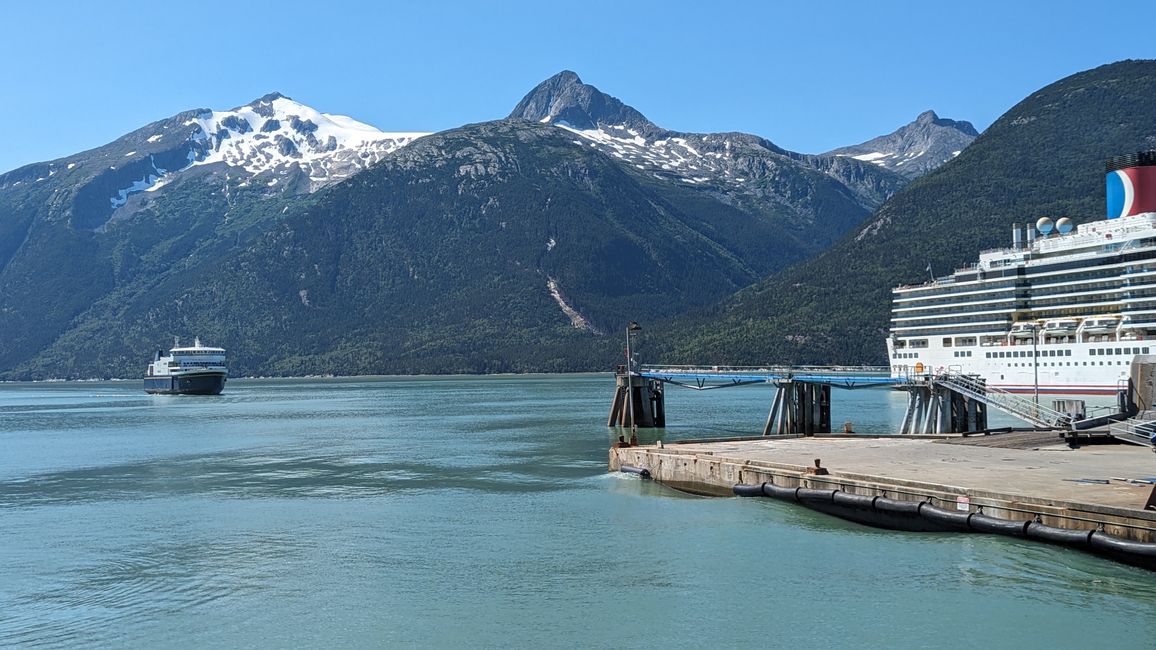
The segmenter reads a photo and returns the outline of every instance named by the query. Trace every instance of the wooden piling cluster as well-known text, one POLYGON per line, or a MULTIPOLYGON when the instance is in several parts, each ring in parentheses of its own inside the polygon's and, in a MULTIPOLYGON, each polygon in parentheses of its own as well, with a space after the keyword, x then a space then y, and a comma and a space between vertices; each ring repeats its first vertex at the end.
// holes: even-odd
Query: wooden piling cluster
POLYGON ((636 374, 621 371, 616 374, 616 388, 608 420, 608 426, 634 427, 641 428, 665 427, 665 410, 663 385, 661 381, 646 378, 636 374))

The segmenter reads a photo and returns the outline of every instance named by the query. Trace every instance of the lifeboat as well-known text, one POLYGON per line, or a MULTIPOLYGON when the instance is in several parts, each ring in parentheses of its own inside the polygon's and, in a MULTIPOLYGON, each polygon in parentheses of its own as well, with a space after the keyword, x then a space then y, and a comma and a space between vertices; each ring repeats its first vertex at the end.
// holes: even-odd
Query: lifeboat
POLYGON ((1152 326, 1148 323, 1132 323, 1129 319, 1125 318, 1120 326, 1122 337, 1128 339, 1142 339, 1147 332, 1152 326))
POLYGON ((1088 318, 1083 321, 1083 332, 1090 334, 1095 334, 1114 333, 1119 323, 1119 318, 1115 317, 1099 317, 1097 318, 1088 318))
POLYGON ((1035 323, 1023 322, 1023 323, 1014 323, 1011 328, 1011 336, 1016 339, 1029 339, 1033 338, 1037 328, 1035 323))
POLYGON ((1075 332, 1079 325, 1078 321, 1074 319, 1057 319, 1053 320, 1045 321, 1043 328, 1045 335, 1050 336, 1062 336, 1071 334, 1075 332))

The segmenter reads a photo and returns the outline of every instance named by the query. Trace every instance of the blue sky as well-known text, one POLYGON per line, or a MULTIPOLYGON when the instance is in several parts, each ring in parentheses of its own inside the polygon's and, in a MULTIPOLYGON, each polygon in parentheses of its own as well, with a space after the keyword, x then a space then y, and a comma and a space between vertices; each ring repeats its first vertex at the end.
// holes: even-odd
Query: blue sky
POLYGON ((159 3, 110 0, 103 2, 6 2, 0 48, 0 139, 0 172, 96 147, 147 123, 192 108, 229 109, 276 90, 324 112, 346 114, 384 130, 433 131, 504 117, 532 86, 562 69, 573 69, 586 81, 630 104, 662 127, 692 132, 743 131, 758 134, 796 152, 821 152, 890 132, 930 107, 944 117, 971 121, 981 130, 1034 90, 1075 72, 1125 58, 1155 58, 1156 2, 1115 2, 1110 13, 1092 2, 714 2, 458 2, 320 1, 159 3))

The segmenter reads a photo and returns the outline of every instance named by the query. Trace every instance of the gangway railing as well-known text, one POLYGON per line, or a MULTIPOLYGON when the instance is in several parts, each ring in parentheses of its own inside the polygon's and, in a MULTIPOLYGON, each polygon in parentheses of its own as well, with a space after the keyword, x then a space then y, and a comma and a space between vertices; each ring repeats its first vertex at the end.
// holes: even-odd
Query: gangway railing
POLYGON ((1071 428, 1072 420, 1069 415, 1036 403, 1034 400, 988 385, 977 377, 965 375, 955 372, 949 372, 930 377, 934 383, 982 402, 992 407, 1043 428, 1071 428))
POLYGON ((793 381, 830 385, 845 388, 862 388, 891 386, 906 383, 905 378, 892 376, 888 367, 864 366, 706 366, 661 364, 642 365, 637 373, 644 377, 696 389, 718 388, 756 383, 770 383, 793 381))

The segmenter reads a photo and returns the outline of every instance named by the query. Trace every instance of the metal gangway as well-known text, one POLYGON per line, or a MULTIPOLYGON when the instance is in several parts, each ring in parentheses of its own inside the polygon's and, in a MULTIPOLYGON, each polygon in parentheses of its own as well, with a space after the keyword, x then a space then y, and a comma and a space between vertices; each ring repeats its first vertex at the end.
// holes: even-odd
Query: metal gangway
POLYGON ((1112 437, 1123 442, 1152 448, 1156 448, 1156 412, 1146 411, 1137 417, 1111 424, 1109 430, 1112 437))
POLYGON ((773 384, 792 381, 832 386, 849 389, 894 386, 905 383, 905 378, 892 376, 889 367, 865 366, 721 366, 666 365, 641 365, 638 372, 642 377, 697 390, 704 390, 752 384, 773 384))
POLYGON ((1070 415, 1039 404, 1035 400, 994 387, 986 385, 985 381, 976 376, 965 375, 954 371, 928 376, 932 383, 981 402, 991 407, 1028 422, 1040 428, 1053 429, 1071 429, 1073 420, 1070 415))

